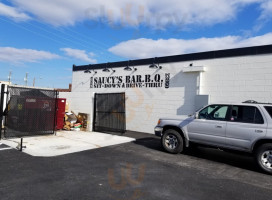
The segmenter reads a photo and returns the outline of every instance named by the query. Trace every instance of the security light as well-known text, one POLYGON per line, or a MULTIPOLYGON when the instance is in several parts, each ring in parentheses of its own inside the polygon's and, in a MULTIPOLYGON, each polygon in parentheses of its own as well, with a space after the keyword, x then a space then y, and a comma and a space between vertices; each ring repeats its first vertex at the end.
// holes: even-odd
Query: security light
POLYGON ((108 65, 110 63, 107 63, 106 66, 107 67, 102 70, 104 72, 110 72, 112 70, 113 73, 117 71, 115 69, 114 71, 111 67, 109 70, 108 65), (111 70, 110 71, 110 69, 111 69, 111 70))
POLYGON ((126 71, 132 71, 132 68, 128 65, 130 65, 130 60, 128 60, 128 64, 127 65, 124 69, 126 71))
POLYGON ((131 70, 137 71, 137 68, 133 67, 130 67, 130 61, 128 61, 128 63, 126 67, 123 69, 126 71, 133 71, 131 70))
POLYGON ((107 62, 106 67, 101 71, 106 72, 110 72, 110 70, 108 68, 108 64, 107 62))
POLYGON ((94 75, 95 74, 98 72, 94 70, 91 70, 87 69, 89 70, 85 70, 84 73, 92 73, 92 71, 93 71, 94 75))
POLYGON ((158 62, 156 65, 157 57, 155 57, 152 64, 149 66, 149 68, 154 69, 162 69, 162 65, 161 67, 158 62))
POLYGON ((91 73, 91 70, 85 70, 84 73, 91 73))
POLYGON ((150 65, 149 68, 155 69, 159 67, 157 65, 153 63, 153 64, 150 65))
MULTIPOLYGON (((97 70, 96 72, 93 68, 93 70, 89 69, 87 69, 83 72, 86 73, 92 73, 92 70, 95 75, 97 72, 97 70)), ((88 68, 92 68, 92 65, 90 64, 89 63, 88 68)))
POLYGON ((105 68, 101 71, 105 72, 109 72, 111 71, 107 68, 105 68))
POLYGON ((128 66, 127 66, 123 69, 126 71, 132 71, 132 68, 128 66))

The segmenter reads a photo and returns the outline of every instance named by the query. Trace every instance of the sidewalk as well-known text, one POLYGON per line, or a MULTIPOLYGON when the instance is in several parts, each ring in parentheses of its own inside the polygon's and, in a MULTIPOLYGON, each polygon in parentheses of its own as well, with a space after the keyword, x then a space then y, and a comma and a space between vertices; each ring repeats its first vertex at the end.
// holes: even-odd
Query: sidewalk
MULTIPOLYGON (((136 139, 127 137, 95 132, 82 132, 60 131, 55 135, 43 136, 27 137, 23 139, 23 146, 27 146, 23 150, 23 152, 28 154, 32 156, 46 157, 50 157, 63 155, 82 151, 104 147, 114 145, 126 143, 134 141, 136 139)), ((9 139, 4 139, 0 142, 15 149, 20 143, 20 138, 13 138, 9 139)))

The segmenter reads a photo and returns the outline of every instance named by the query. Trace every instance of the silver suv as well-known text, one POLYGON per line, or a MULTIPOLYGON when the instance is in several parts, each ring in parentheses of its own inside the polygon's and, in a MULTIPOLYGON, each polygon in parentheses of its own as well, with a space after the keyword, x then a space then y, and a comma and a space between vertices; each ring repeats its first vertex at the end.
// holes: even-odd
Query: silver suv
POLYGON ((162 144, 165 150, 171 153, 181 153, 184 149, 184 147, 188 147, 192 144, 202 144, 228 150, 234 150, 248 152, 254 155, 259 166, 265 171, 272 174, 272 104, 263 104, 252 101, 248 101, 244 103, 232 104, 213 104, 205 107, 191 116, 185 119, 160 119, 155 129, 155 134, 161 138, 162 144))

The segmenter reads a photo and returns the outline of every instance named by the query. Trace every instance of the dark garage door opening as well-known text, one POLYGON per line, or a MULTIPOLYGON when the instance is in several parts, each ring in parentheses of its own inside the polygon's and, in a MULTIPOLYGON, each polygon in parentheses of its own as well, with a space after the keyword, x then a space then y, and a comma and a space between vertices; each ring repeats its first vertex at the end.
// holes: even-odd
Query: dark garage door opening
POLYGON ((106 131, 124 133, 126 130, 126 125, 125 104, 125 93, 108 93, 104 94, 95 94, 94 105, 94 125, 93 127, 94 131, 103 132, 108 132, 106 131))

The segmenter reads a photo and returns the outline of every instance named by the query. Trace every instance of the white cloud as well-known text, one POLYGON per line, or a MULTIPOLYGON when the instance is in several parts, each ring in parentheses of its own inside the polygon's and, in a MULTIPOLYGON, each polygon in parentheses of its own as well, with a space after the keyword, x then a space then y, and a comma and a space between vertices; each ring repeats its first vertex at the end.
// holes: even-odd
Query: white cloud
POLYGON ((64 52, 65 52, 66 55, 79 60, 88 62, 89 63, 93 64, 97 63, 97 60, 92 58, 93 56, 94 58, 95 54, 91 52, 87 53, 86 52, 85 50, 74 49, 70 48, 61 48, 60 50, 64 52))
POLYGON ((30 19, 30 17, 26 14, 22 12, 18 9, 4 4, 0 2, 0 16, 3 16, 11 18, 15 20, 16 21, 25 21, 30 19))
POLYGON ((25 0, 11 0, 12 3, 18 8, 37 17, 38 19, 50 24, 57 26, 69 25, 73 25, 77 22, 88 20, 107 23, 113 25, 120 24, 126 26, 137 26, 141 24, 146 26, 158 28, 164 28, 168 25, 183 26, 194 24, 203 25, 211 25, 224 22, 232 19, 236 17, 238 11, 244 6, 265 1, 265 0, 181 0, 139 0, 135 1, 123 0, 114 0, 110 1, 106 0, 56 0, 52 1, 44 0, 37 0, 33 1, 25 0))
POLYGON ((264 0, 264 1, 261 5, 262 13, 260 17, 261 20, 265 20, 272 17, 272 0, 264 0))
POLYGON ((95 55, 93 52, 89 52, 89 55, 92 57, 96 56, 95 55))
POLYGON ((49 52, 44 51, 40 51, 31 49, 19 49, 11 47, 0 47, 0 61, 2 62, 17 63, 32 62, 36 62, 42 60, 46 60, 57 59, 61 57, 57 55, 49 52))
POLYGON ((272 44, 272 32, 264 35, 245 39, 238 36, 231 36, 212 38, 201 38, 192 40, 174 39, 170 39, 166 40, 162 39, 156 40, 143 38, 135 40, 131 40, 117 44, 117 45, 110 48, 109 51, 114 54, 125 58, 132 59, 148 58, 150 57, 163 56, 183 54, 188 53, 201 52, 205 51, 226 49, 233 48, 253 46, 272 44))

